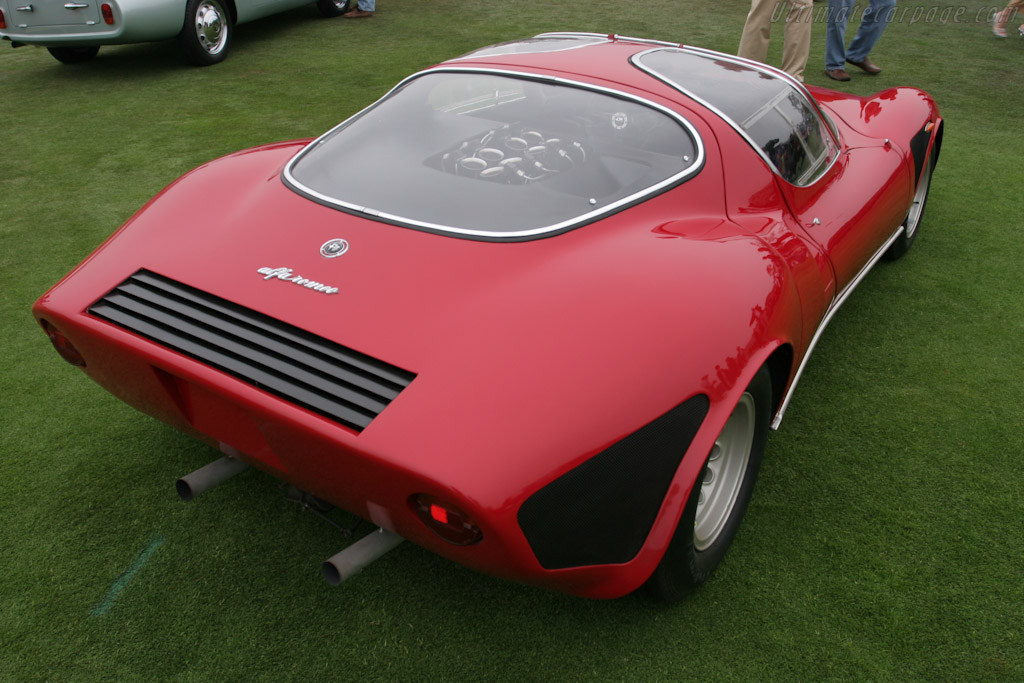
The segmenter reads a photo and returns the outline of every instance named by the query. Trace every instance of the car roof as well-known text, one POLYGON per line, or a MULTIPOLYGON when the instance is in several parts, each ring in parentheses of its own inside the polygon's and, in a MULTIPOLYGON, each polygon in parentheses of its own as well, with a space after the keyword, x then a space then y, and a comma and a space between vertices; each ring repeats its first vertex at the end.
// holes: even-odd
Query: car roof
POLYGON ((708 49, 667 42, 592 33, 545 33, 534 37, 485 47, 444 63, 450 65, 530 71, 542 70, 566 77, 591 81, 624 91, 642 91, 667 99, 685 114, 696 114, 710 123, 723 122, 750 145, 781 178, 794 185, 806 185, 816 179, 831 164, 839 145, 838 129, 803 84, 785 72, 761 63, 708 49), (787 139, 786 124, 772 119, 786 119, 798 130, 809 125, 820 128, 824 146, 816 152, 816 161, 807 168, 793 169, 781 162, 782 154, 770 147, 772 139, 787 139), (810 124, 815 117, 824 124, 810 124))
POLYGON ((408 227, 478 239, 525 240, 556 234, 598 220, 666 191, 700 172, 706 155, 700 131, 690 121, 699 119, 726 135, 739 134, 782 178, 797 185, 813 179, 834 160, 837 146, 802 134, 817 107, 808 93, 783 72, 725 54, 663 42, 583 33, 551 33, 479 49, 409 76, 375 104, 332 129, 290 161, 282 173, 287 184, 302 195, 341 210, 408 227), (417 192, 394 192, 389 188, 397 178, 417 192), (386 149, 361 143, 372 138, 389 139, 386 149), (435 196, 460 196, 458 204, 434 201, 435 196))
POLYGON ((653 47, 681 47, 676 44, 610 35, 587 33, 546 33, 530 38, 491 45, 443 62, 438 67, 492 68, 529 73, 547 72, 552 76, 618 85, 624 90, 645 90, 678 101, 678 94, 636 68, 630 61, 631 56, 653 47))
POLYGON ((728 54, 684 44, 607 34, 564 32, 538 34, 534 37, 487 46, 446 61, 438 66, 501 67, 509 69, 542 70, 567 74, 573 77, 619 83, 625 87, 647 90, 692 108, 694 100, 704 108, 710 103, 715 106, 716 102, 694 97, 688 90, 685 78, 681 81, 677 78, 672 82, 642 65, 639 60, 649 52, 681 52, 692 58, 690 66, 701 64, 693 76, 707 78, 726 78, 740 70, 754 70, 764 81, 776 81, 811 97, 801 83, 785 72, 763 64, 728 54))

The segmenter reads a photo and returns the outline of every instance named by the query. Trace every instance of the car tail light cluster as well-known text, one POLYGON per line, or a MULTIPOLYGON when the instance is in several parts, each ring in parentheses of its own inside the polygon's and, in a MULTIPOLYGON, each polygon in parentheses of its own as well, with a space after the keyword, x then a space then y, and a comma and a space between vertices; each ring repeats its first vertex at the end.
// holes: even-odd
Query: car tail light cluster
POLYGON ((434 496, 427 494, 417 494, 410 498, 410 506, 425 525, 444 540, 456 545, 467 546, 480 542, 483 535, 478 526, 459 508, 434 496))
POLYGON ((41 324, 55 349, 60 356, 67 362, 72 365, 85 368, 86 364, 81 354, 65 335, 50 323, 42 319, 41 324))
POLYGON ((0 9, 0 29, 2 29, 6 28, 6 23, 4 15, 2 9, 0 9))
POLYGON ((104 22, 108 25, 114 25, 114 18, 112 9, 111 5, 107 3, 103 3, 101 6, 101 12, 104 22))

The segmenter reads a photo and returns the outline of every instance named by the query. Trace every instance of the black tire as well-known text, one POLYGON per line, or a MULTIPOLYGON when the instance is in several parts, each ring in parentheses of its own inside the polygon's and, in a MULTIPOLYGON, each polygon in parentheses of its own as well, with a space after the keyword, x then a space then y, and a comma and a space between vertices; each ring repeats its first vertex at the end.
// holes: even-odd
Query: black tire
POLYGON ((350 10, 350 0, 317 0, 316 5, 322 16, 329 18, 339 16, 350 10))
POLYGON ((99 51, 99 46, 88 46, 86 47, 51 47, 47 49, 50 54, 59 61, 65 64, 76 64, 90 61, 96 57, 99 51))
POLYGON ((706 580, 720 563, 736 534, 752 494, 763 455, 770 425, 772 392, 770 375, 766 367, 762 367, 747 388, 722 431, 704 465, 704 472, 692 489, 672 540, 661 561, 645 585, 648 591, 659 599, 670 602, 677 601, 690 593, 706 580))
POLYGON ((196 66, 207 66, 219 63, 227 57, 233 35, 233 24, 232 17, 223 0, 188 0, 186 7, 185 22, 177 40, 179 48, 187 61, 196 66))
POLYGON ((913 202, 903 223, 903 231, 886 252, 884 256, 886 260, 894 261, 902 257, 911 247, 918 234, 929 191, 935 164, 935 151, 928 156, 914 195, 913 202))

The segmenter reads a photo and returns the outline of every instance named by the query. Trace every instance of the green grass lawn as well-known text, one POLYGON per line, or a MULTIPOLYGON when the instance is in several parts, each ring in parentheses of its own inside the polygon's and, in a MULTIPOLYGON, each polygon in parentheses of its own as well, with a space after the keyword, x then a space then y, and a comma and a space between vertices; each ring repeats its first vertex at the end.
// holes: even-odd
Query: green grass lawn
MULTIPOLYGON (((322 20, 312 6, 238 28, 232 56, 207 70, 185 67, 170 43, 104 48, 92 64, 64 67, 40 49, 0 47, 0 536, 0 680, 700 680, 1024 680, 1024 255, 1021 122, 1024 40, 992 38, 980 2, 969 2, 957 23, 920 3, 906 3, 871 57, 885 69, 875 78, 856 73, 844 89, 864 95, 894 85, 915 85, 933 93, 946 120, 944 147, 919 239, 903 261, 878 265, 831 323, 770 446, 754 498, 736 542, 716 575, 693 598, 669 608, 635 596, 608 602, 582 600, 491 579, 405 543, 345 586, 332 590, 319 576, 319 563, 347 543, 335 530, 282 498, 273 479, 252 471, 187 505, 176 499, 173 480, 217 457, 214 451, 119 403, 58 358, 30 316, 30 304, 154 194, 185 171, 220 155, 256 144, 316 135, 378 98, 403 75, 479 46, 552 30, 616 32, 735 51, 748 0, 658 0, 636 3, 381 0, 371 21, 322 20)), ((807 82, 830 86, 823 75, 824 25, 818 24, 807 82)))

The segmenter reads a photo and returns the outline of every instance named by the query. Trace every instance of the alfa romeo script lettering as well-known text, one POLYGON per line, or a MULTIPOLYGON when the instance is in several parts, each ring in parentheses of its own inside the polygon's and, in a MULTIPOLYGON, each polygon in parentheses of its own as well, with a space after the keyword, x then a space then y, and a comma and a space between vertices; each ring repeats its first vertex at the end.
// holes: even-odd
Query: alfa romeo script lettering
POLYGON ((295 275, 293 269, 283 267, 277 268, 263 267, 258 269, 258 273, 264 276, 264 280, 276 279, 296 284, 306 288, 327 294, 335 294, 340 290, 336 287, 331 286, 297 275, 295 275))

